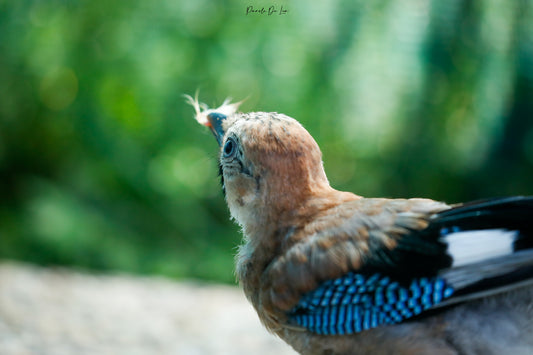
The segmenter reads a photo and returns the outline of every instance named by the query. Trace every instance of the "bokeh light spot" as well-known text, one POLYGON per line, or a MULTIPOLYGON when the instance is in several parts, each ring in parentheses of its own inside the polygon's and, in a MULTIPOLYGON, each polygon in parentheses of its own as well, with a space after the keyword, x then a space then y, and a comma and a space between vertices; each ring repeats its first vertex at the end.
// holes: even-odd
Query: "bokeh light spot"
POLYGON ((52 70, 45 75, 41 81, 39 89, 39 95, 42 103, 49 109, 57 111, 67 108, 76 98, 78 91, 78 78, 72 69, 65 67, 61 67, 52 70))

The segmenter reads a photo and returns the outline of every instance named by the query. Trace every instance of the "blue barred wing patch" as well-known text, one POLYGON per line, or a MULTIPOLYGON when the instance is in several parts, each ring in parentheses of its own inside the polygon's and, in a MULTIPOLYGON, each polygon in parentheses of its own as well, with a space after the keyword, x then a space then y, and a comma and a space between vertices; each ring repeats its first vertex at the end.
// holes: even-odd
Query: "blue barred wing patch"
POLYGON ((296 324, 318 334, 337 335, 356 333, 382 325, 399 323, 428 309, 452 295, 454 291, 443 279, 438 277, 414 279, 409 285, 404 285, 378 273, 369 276, 350 272, 340 278, 326 281, 316 289, 304 295, 299 302, 289 313, 290 320, 296 324))

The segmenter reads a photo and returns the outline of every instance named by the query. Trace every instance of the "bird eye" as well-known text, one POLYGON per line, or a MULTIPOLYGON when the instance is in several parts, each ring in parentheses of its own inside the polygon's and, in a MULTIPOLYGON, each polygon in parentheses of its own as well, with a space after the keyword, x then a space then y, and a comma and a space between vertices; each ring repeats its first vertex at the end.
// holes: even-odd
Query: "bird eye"
POLYGON ((229 157, 234 154, 234 153, 236 149, 236 145, 235 141, 231 138, 228 138, 228 139, 225 144, 223 150, 224 157, 229 157))

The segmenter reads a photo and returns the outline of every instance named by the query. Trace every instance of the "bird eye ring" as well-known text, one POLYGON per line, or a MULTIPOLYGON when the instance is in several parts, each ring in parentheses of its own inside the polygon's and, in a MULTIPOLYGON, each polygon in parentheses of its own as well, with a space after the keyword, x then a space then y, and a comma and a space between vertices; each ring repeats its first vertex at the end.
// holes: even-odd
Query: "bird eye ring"
POLYGON ((236 145, 235 141, 231 138, 228 138, 225 144, 223 149, 223 153, 224 157, 229 157, 233 155, 236 150, 236 145))

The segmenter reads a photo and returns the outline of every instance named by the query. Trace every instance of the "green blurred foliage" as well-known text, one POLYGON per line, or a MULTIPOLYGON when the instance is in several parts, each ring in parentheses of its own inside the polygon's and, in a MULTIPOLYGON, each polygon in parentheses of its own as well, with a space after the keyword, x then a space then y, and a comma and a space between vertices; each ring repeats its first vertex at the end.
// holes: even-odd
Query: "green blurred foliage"
POLYGON ((271 2, 263 0, 190 1, 178 0, 113 2, 109 1, 0 0, 0 257, 26 260, 47 265, 68 265, 89 269, 122 271, 232 281, 232 255, 240 239, 238 228, 231 223, 217 180, 217 146, 211 134, 193 120, 193 109, 185 104, 182 95, 201 89, 200 99, 215 107, 226 97, 247 98, 242 111, 278 111, 293 116, 304 124, 323 148, 326 169, 333 186, 367 196, 410 197, 419 196, 454 202, 485 197, 533 193, 533 1, 479 0, 356 1, 332 0, 313 3, 302 0, 271 2), (258 7, 275 5, 289 10, 285 15, 244 14, 248 5, 258 7))

